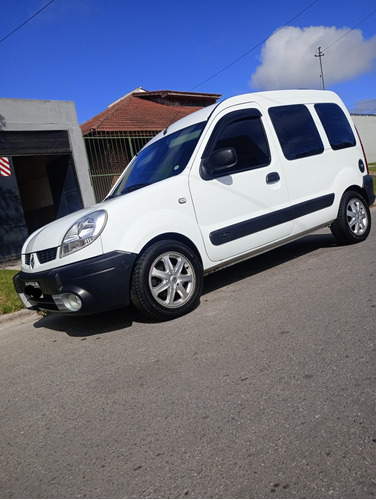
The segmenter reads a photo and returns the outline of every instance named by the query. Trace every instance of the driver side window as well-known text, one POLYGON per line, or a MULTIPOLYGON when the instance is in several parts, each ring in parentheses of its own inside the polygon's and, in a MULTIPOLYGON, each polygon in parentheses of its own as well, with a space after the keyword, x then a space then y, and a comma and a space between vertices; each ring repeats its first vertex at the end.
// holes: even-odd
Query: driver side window
POLYGON ((263 167, 270 163, 270 152, 265 132, 261 120, 261 115, 259 111, 253 110, 243 110, 230 113, 218 123, 213 133, 210 143, 208 144, 209 154, 224 148, 234 148, 237 156, 237 163, 221 175, 227 175, 245 170, 263 167))

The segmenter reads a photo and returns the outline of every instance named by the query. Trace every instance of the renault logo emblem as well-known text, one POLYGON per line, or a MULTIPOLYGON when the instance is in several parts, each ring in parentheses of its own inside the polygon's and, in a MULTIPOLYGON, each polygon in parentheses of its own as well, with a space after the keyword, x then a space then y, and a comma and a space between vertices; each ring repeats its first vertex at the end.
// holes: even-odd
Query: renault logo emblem
POLYGON ((32 254, 30 260, 30 268, 33 269, 35 264, 35 259, 34 254, 32 254))

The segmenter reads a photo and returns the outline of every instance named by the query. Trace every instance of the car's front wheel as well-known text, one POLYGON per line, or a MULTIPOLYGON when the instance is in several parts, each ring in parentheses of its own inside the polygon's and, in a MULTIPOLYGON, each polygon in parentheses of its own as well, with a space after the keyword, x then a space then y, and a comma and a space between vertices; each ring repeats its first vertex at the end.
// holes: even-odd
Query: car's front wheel
POLYGON ((363 241, 368 237, 371 227, 371 220, 370 211, 368 205, 362 196, 358 193, 354 191, 349 191, 343 195, 339 208, 337 219, 332 223, 331 228, 332 233, 340 244, 350 244, 363 241))
POLYGON ((202 290, 203 282, 203 274, 201 262, 193 251, 186 245, 175 240, 157 241, 143 252, 137 262, 133 273, 131 289, 131 300, 135 307, 144 315, 151 318, 161 320, 172 319, 183 315, 193 310, 198 305, 202 290))

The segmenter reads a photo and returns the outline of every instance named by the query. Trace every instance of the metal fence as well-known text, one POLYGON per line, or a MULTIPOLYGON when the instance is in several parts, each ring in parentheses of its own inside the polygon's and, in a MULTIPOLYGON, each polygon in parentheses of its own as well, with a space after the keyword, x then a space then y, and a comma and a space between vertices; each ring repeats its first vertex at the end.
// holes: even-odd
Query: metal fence
POLYGON ((96 202, 100 202, 104 199, 134 155, 137 154, 146 143, 160 131, 136 132, 100 132, 94 131, 84 137, 90 170, 90 175, 96 202))

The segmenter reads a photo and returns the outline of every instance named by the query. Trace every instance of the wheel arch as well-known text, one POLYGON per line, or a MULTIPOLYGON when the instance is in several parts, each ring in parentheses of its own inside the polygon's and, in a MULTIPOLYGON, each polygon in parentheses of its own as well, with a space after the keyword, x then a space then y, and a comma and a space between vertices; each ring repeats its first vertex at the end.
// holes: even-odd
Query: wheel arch
POLYGON ((179 233, 172 232, 168 232, 159 235, 153 238, 144 245, 139 254, 140 255, 148 248, 155 243, 159 241, 170 240, 174 240, 183 243, 189 247, 196 255, 202 266, 203 262, 201 254, 197 247, 192 240, 185 236, 179 233))
POLYGON ((366 190, 361 187, 357 185, 352 185, 347 188, 342 195, 341 198, 348 192, 352 191, 356 192, 362 196, 368 204, 369 206, 369 201, 370 201, 367 193, 366 190))

